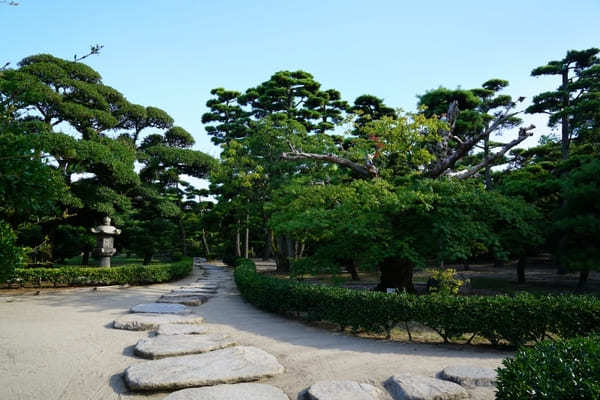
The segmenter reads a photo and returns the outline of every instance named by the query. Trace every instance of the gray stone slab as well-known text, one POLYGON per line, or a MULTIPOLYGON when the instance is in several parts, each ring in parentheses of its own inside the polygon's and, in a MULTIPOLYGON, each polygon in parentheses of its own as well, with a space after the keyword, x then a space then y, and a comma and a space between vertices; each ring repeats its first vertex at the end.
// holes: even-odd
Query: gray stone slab
POLYGON ((176 324, 166 323, 159 326, 156 332, 159 335, 195 335, 204 334, 208 332, 208 328, 202 325, 182 324, 176 324))
POLYGON ((354 381, 320 381, 310 386, 305 392, 304 397, 307 400, 382 400, 387 398, 384 392, 377 388, 371 385, 363 383, 359 383, 354 381))
POLYGON ((497 374, 495 370, 491 368, 487 368, 465 365, 456 365, 447 367, 439 373, 439 378, 454 382, 466 387, 485 386, 496 386, 497 374))
POLYGON ((138 391, 161 390, 172 390, 202 386, 210 386, 223 383, 247 382, 283 373, 284 369, 273 356, 258 348, 243 346, 236 346, 201 354, 167 358, 139 363, 131 366, 125 370, 125 380, 130 389, 138 391))
POLYGON ((203 353, 236 345, 236 343, 227 336, 220 334, 205 334, 203 335, 160 335, 150 338, 144 338, 139 340, 136 345, 134 350, 135 354, 141 357, 151 359, 159 359, 161 358, 203 353))
POLYGON ((421 376, 417 376, 406 373, 391 376, 384 384, 385 387, 392 396, 394 400, 456 400, 468 398, 468 393, 458 384, 439 379, 421 376))
POLYGON ((206 296, 189 296, 163 296, 156 301, 159 303, 180 304, 188 306, 198 306, 202 304, 207 300, 206 296))
POLYGON ((204 283, 198 282, 199 283, 195 283, 188 285, 180 287, 183 288, 198 288, 211 289, 215 289, 219 287, 219 283, 213 282, 208 282, 204 283))
POLYGON ((126 314, 113 321, 113 327, 117 329, 134 330, 138 331, 143 330, 157 330, 161 324, 200 324, 203 322, 203 318, 199 316, 185 316, 165 314, 157 314, 142 313, 138 314, 126 314))
POLYGON ((178 304, 152 303, 146 303, 144 304, 139 304, 134 306, 129 310, 133 313, 142 313, 165 314, 175 314, 182 315, 191 313, 191 310, 186 307, 186 306, 178 304))
POLYGON ((217 289, 215 288, 192 287, 191 287, 186 287, 188 288, 182 288, 173 290, 171 293, 178 293, 182 294, 187 293, 194 293, 209 294, 213 294, 217 293, 217 289))
POLYGON ((280 389, 270 385, 255 383, 240 383, 238 384, 226 384, 200 388, 184 389, 173 393, 162 400, 289 400, 289 397, 280 389))

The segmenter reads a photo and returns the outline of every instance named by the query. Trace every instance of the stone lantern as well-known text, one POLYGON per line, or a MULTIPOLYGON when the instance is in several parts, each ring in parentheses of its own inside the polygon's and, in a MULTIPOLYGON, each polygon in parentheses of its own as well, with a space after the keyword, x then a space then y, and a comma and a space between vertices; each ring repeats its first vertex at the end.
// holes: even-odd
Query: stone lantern
POLYGON ((110 257, 114 255, 116 251, 114 247, 114 240, 113 236, 119 235, 122 231, 111 225, 111 219, 108 217, 104 217, 103 224, 91 229, 92 233, 97 234, 97 246, 94 250, 94 255, 100 257, 100 267, 110 267, 110 257))

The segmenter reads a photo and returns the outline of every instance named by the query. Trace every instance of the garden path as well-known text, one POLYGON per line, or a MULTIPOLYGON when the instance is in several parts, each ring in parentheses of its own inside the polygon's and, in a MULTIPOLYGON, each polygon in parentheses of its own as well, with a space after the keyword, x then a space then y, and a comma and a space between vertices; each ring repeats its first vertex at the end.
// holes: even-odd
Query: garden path
MULTIPOLYGON (((148 332, 112 329, 112 321, 125 313, 136 304, 152 302, 174 289, 195 282, 203 271, 196 268, 191 276, 178 282, 140 287, 88 289, 41 290, 39 295, 25 294, 17 296, 1 292, 0 298, 0 378, 1 398, 50 400, 99 399, 164 399, 165 393, 131 393, 123 382, 123 372, 128 366, 147 361, 136 357, 133 352, 134 345, 139 339, 148 337, 148 332)), ((257 347, 275 356, 285 369, 285 373, 262 381, 281 389, 293 400, 300 391, 320 380, 352 380, 382 387, 382 383, 392 375, 407 373, 432 377, 449 365, 466 364, 475 366, 496 368, 509 353, 490 349, 452 345, 428 345, 367 339, 321 329, 261 311, 242 301, 233 281, 231 270, 221 264, 215 264, 224 270, 217 294, 204 304, 191 308, 194 315, 201 315, 205 320, 204 326, 212 333, 227 335, 240 345, 257 347)), ((493 390, 481 388, 471 393, 473 399, 492 400, 493 390)))

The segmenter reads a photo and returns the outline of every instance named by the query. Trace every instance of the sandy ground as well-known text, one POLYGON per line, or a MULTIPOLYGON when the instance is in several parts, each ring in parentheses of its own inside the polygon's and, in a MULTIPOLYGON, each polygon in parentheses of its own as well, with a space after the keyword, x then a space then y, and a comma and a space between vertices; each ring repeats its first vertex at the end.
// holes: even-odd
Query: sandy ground
MULTIPOLYGON (((149 399, 163 399, 166 393, 130 394, 122 381, 122 372, 130 365, 143 361, 133 356, 133 347, 139 338, 148 336, 149 332, 136 332, 112 329, 110 322, 136 304, 152 301, 172 289, 196 280, 197 270, 192 277, 169 284, 122 288, 41 290, 40 294, 0 291, 0 400, 149 399)), ((286 369, 284 374, 264 381, 284 390, 292 400, 296 399, 299 392, 317 381, 327 379, 350 379, 378 385, 393 374, 403 372, 433 376, 448 365, 466 364, 496 368, 509 353, 466 346, 411 344, 361 338, 311 327, 298 322, 263 312, 244 302, 230 279, 219 291, 219 295, 194 310, 204 317, 211 331, 229 334, 240 344, 259 347, 275 355, 286 369)), ((472 391, 472 399, 493 400, 493 390, 472 391)))

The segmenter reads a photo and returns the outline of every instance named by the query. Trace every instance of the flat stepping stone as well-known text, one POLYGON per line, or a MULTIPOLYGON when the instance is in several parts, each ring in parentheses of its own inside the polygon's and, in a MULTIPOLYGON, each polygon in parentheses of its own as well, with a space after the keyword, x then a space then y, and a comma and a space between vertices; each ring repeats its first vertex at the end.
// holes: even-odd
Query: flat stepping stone
POLYGON ((170 336, 160 335, 150 338, 144 338, 139 340, 136 345, 134 350, 136 355, 145 358, 153 359, 203 353, 236 345, 236 343, 227 336, 220 334, 205 334, 203 335, 174 335, 170 336))
POLYGON ((159 326, 165 324, 200 324, 204 321, 202 317, 198 316, 184 316, 164 314, 157 314, 142 313, 138 314, 126 314, 113 321, 113 327, 117 329, 133 330, 137 331, 148 330, 154 330, 159 329, 159 326))
POLYGON ((208 328, 202 325, 182 324, 174 324, 169 323, 165 324, 161 324, 158 328, 157 335, 163 335, 167 336, 174 335, 195 335, 204 334, 208 332, 208 328))
POLYGON ((188 293, 198 293, 209 294, 213 294, 217 293, 217 289, 197 288, 186 288, 184 289, 176 289, 171 291, 171 293, 181 293, 179 294, 188 293))
POLYGON ((162 400, 289 400, 289 397, 280 389, 270 385, 255 383, 241 383, 239 384, 226 384, 209 387, 185 389, 173 393, 162 400))
POLYGON ((448 366, 444 370, 439 373, 439 378, 454 382, 467 387, 484 386, 495 386, 497 379, 497 372, 491 368, 478 367, 465 365, 448 366))
POLYGON ((417 376, 406 373, 392 376, 383 384, 392 396, 394 400, 455 400, 468 398, 468 394, 464 388, 455 383, 439 379, 421 376, 417 376))
POLYGON ((178 304, 152 303, 147 303, 143 304, 139 304, 134 306, 130 309, 130 312, 135 313, 143 313, 166 314, 177 314, 182 315, 191 313, 191 310, 186 307, 186 306, 178 304))
POLYGON ((167 358, 139 363, 129 367, 125 371, 125 381, 130 389, 138 391, 149 391, 172 390, 202 386, 210 386, 223 383, 234 383, 251 381, 283 373, 284 369, 278 362, 275 357, 256 347, 242 346, 236 346, 201 354, 167 358))
POLYGON ((191 285, 182 286, 182 288, 196 287, 197 288, 218 288, 220 282, 208 281, 204 281, 206 282, 201 282, 190 284, 191 285))
POLYGON ((162 296, 156 301, 159 303, 180 304, 188 306, 198 306, 206 302, 207 298, 204 296, 193 296, 187 295, 183 296, 179 295, 173 296, 162 296))
POLYGON ((382 400, 387 398, 383 391, 371 385, 352 381, 320 381, 309 387, 305 393, 304 398, 307 400, 382 400))

